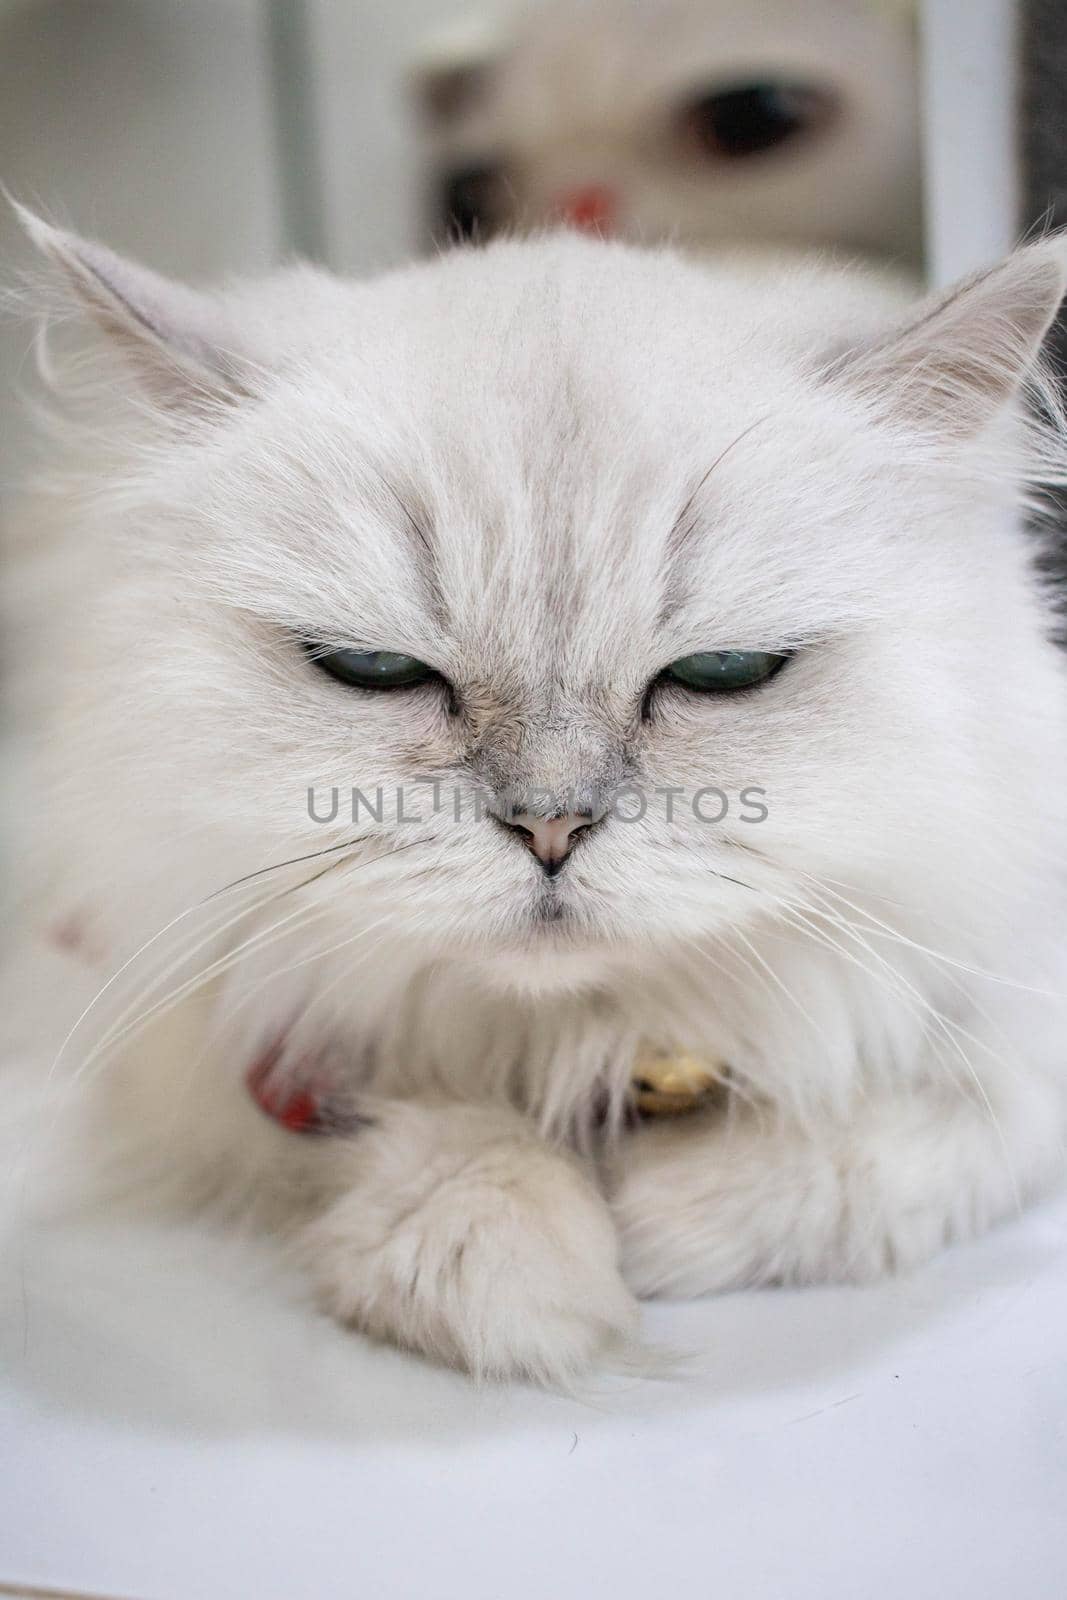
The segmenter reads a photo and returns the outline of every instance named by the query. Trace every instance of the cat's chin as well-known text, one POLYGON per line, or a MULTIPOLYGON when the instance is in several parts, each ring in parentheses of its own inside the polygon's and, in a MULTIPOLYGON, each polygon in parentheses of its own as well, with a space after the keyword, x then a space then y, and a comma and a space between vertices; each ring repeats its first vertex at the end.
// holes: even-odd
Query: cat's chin
POLYGON ((495 987, 509 990, 510 994, 536 995, 562 994, 600 987, 615 967, 602 952, 595 950, 552 949, 546 946, 542 949, 497 951, 478 964, 478 972, 495 987))
POLYGON ((618 961, 607 949, 538 939, 508 949, 494 949, 477 963, 480 976, 496 987, 518 994, 533 996, 585 991, 602 986, 617 969, 618 961))

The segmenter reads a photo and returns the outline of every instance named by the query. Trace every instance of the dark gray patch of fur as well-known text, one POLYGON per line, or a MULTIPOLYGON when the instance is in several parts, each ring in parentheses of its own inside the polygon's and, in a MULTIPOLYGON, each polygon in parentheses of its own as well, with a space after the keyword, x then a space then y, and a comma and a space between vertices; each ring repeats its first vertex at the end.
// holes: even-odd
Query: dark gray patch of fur
MULTIPOLYGON (((1041 227, 1067 228, 1067 9, 1062 0, 1023 0, 1021 11, 1021 85, 1022 147, 1024 167, 1024 228, 1041 227)), ((1062 592, 1067 595, 1067 492, 1057 495, 1046 566, 1062 592)), ((1067 313, 1062 312, 1048 340, 1047 348, 1062 381, 1067 384, 1067 313)), ((1061 627, 1061 639, 1067 644, 1067 620, 1061 627)))

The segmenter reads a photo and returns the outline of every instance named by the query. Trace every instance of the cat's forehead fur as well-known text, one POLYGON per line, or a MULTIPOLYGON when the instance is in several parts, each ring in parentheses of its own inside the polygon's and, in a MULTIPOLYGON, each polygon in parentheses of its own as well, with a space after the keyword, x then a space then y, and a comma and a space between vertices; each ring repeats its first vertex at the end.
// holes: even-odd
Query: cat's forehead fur
MULTIPOLYGON (((893 282, 814 262, 736 255, 717 264, 697 263, 667 250, 650 251, 558 230, 531 241, 498 241, 485 249, 463 249, 392 272, 369 284, 358 284, 303 270, 259 285, 264 336, 289 353, 314 357, 323 376, 373 370, 376 383, 406 384, 412 395, 432 401, 434 380, 448 381, 451 399, 513 393, 522 382, 524 406, 558 402, 561 375, 581 376, 589 386, 582 402, 632 376, 704 381, 712 375, 726 391, 751 378, 745 368, 755 359, 773 360, 780 371, 843 335, 857 337, 885 318, 894 301, 893 282), (772 293, 782 295, 784 315, 773 315, 772 293)), ((238 303, 246 325, 256 315, 243 285, 238 303)), ((896 302, 903 305, 906 291, 897 285, 896 302)))
POLYGON ((739 644, 805 619, 774 613, 750 545, 757 519, 772 542, 777 528, 801 549, 795 498, 819 491, 792 471, 801 458, 840 478, 840 450, 858 432, 814 376, 837 338, 858 338, 886 303, 866 282, 797 274, 793 316, 771 316, 759 274, 709 273, 681 260, 559 235, 534 246, 505 243, 397 272, 368 288, 305 275, 265 291, 283 302, 275 315, 265 300, 244 325, 269 329, 279 377, 227 438, 206 502, 216 539, 229 527, 271 546, 270 581, 290 620, 342 638, 425 651, 428 623, 444 642, 466 640, 528 669, 532 639, 572 669, 604 678, 609 643, 660 649, 665 629, 685 644, 686 606, 698 586, 703 600, 691 648, 710 625, 739 644), (701 562, 733 570, 730 583, 709 584, 701 562), (826 312, 835 301, 835 334, 828 333, 826 312))

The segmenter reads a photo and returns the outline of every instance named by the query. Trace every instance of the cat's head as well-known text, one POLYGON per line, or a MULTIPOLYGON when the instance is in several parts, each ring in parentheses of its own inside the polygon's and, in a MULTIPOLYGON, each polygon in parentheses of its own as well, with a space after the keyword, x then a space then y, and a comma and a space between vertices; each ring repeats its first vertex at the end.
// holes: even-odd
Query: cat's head
POLYGON ((523 9, 506 25, 445 34, 430 41, 412 76, 433 174, 432 227, 437 236, 491 237, 500 230, 529 229, 557 220, 647 243, 666 239, 707 247, 735 240, 838 244, 865 251, 916 257, 920 249, 918 70, 914 0, 650 0, 567 0, 523 9))
MULTIPOLYGON (((459 952, 543 983, 693 948, 840 886, 933 905, 989 892, 1020 855, 1020 791, 1044 778, 1061 677, 1012 512, 1035 447, 1010 416, 1065 287, 1060 243, 1038 243, 885 336, 859 335, 873 315, 861 282, 812 270, 772 286, 572 235, 460 253, 359 286, 305 268, 213 295, 184 289, 35 220, 30 227, 123 360, 126 442, 88 470, 106 583, 84 616, 92 667, 76 691, 88 705, 86 762, 148 775, 168 875, 195 879, 213 830, 240 867, 306 857, 309 871, 343 860, 328 882, 338 917, 437 960, 459 952)), ((113 828, 124 851, 134 824, 116 800, 113 828)))

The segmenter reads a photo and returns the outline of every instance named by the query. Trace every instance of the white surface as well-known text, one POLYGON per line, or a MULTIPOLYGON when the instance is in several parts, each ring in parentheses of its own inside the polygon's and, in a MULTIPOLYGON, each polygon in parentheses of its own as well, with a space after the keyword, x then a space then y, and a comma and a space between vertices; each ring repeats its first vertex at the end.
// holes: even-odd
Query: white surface
POLYGON ((648 1335, 695 1353, 673 1378, 605 1381, 584 1398, 473 1388, 464 1380, 362 1342, 314 1316, 267 1252, 195 1231, 86 1224, 12 1236, 2 1255, 0 1577, 149 1600, 329 1600, 352 1597, 487 1600, 559 1597, 721 1596, 734 1600, 1061 1600, 1066 1588, 1067 1201, 1060 1201, 909 1278, 867 1291, 772 1292, 648 1310, 648 1335))
POLYGON ((924 174, 928 269, 931 281, 938 287, 993 261, 1010 250, 1019 239, 1021 208, 1020 172, 1017 143, 1017 0, 921 0, 924 133, 925 157, 924 174))

